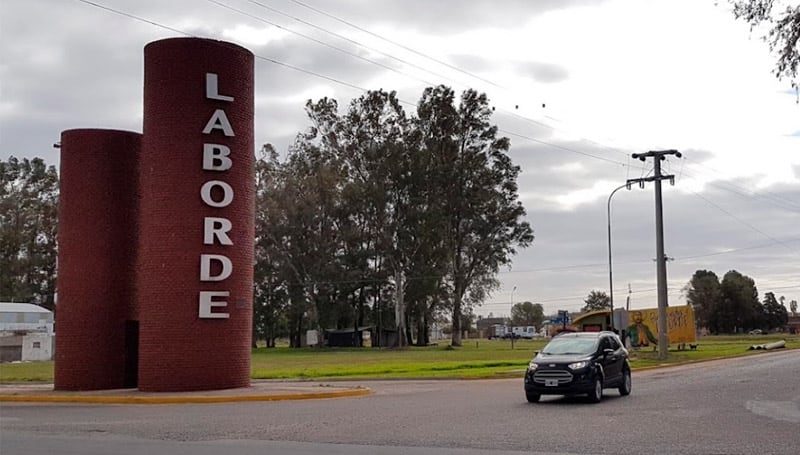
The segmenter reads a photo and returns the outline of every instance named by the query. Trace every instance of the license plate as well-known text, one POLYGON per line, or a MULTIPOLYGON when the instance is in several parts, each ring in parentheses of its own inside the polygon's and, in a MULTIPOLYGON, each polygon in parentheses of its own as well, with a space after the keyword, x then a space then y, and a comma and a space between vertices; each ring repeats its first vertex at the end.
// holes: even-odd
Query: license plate
POLYGON ((545 382, 545 386, 551 387, 556 386, 558 386, 558 380, 556 379, 546 379, 545 382))

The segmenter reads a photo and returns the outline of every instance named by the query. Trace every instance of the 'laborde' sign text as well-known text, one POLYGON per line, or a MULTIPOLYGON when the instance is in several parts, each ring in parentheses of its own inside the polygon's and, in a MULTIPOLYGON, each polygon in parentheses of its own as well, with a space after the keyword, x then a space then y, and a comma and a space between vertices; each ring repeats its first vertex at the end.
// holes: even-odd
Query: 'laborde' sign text
MULTIPOLYGON (((233 272, 233 263, 227 256, 220 254, 200 254, 200 282, 220 282, 230 277, 233 272)), ((200 190, 200 196, 205 205, 213 209, 224 208, 230 205, 234 198, 233 188, 227 183, 221 180, 209 180, 203 184, 200 190)), ((203 170, 223 173, 233 167, 230 148, 223 144, 207 142, 203 144, 203 170)), ((206 216, 203 221, 203 244, 208 245, 218 244, 231 247, 233 243, 228 234, 233 227, 229 218, 206 216)), ((230 313, 211 310, 216 307, 226 307, 230 291, 199 291, 199 318, 228 318, 230 313)), ((202 131, 204 135, 210 135, 209 140, 216 136, 231 137, 236 136, 224 109, 215 109, 202 131)), ((235 98, 218 94, 218 74, 206 73, 206 98, 232 103, 235 98)))

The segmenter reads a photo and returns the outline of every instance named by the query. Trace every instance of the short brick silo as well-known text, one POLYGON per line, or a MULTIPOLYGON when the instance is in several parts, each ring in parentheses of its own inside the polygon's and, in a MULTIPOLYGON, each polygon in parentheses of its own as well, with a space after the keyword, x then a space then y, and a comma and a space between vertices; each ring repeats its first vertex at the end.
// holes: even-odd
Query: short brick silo
POLYGON ((137 180, 141 135, 133 132, 97 129, 76 129, 64 131, 61 136, 60 182, 55 367, 55 390, 90 390, 135 387, 136 367, 136 353, 135 326, 137 318, 134 293, 138 192, 137 180))

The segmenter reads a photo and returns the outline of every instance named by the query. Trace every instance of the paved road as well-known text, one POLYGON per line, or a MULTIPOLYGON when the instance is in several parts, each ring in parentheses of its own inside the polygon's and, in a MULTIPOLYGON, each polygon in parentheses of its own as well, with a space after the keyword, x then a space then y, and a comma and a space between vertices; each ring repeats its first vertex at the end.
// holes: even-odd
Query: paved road
POLYGON ((630 397, 622 397, 610 389, 601 403, 592 405, 582 398, 544 397, 541 403, 529 404, 524 399, 521 379, 481 381, 386 381, 361 383, 376 391, 369 397, 289 402, 171 405, 78 405, 4 404, 0 413, 0 450, 4 455, 43 453, 119 454, 124 455, 144 453, 229 454, 270 453, 296 455, 319 453, 407 455, 466 455, 511 453, 688 454, 800 454, 800 351, 786 351, 750 357, 634 373, 634 391, 630 397))

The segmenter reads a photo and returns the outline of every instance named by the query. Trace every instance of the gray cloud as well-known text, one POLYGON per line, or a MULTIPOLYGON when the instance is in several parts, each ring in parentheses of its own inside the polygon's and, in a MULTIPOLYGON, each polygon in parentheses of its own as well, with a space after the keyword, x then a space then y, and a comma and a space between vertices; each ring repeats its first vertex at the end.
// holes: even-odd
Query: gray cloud
MULTIPOLYGON (((5 3, 0 20, 0 76, 3 82, 0 103, 0 156, 41 156, 50 164, 58 164, 58 151, 51 147, 63 129, 95 126, 141 131, 143 45, 176 33, 74 2, 44 1, 5 3)), ((550 201, 551 197, 591 188, 597 181, 621 182, 648 172, 650 165, 629 159, 630 150, 616 150, 590 141, 565 141, 549 127, 520 117, 498 106, 493 119, 512 142, 510 156, 522 169, 518 186, 537 239, 530 248, 520 251, 511 270, 500 273, 505 288, 518 287, 514 300, 543 301, 548 312, 560 308, 577 310, 590 289, 607 289, 606 193, 567 210, 550 201)), ((794 166, 795 181, 776 184, 753 193, 749 189, 764 176, 706 185, 699 195, 685 192, 677 161, 669 169, 679 177, 675 187, 664 186, 664 207, 667 253, 675 258, 668 266, 672 302, 679 302, 680 289, 697 269, 709 269, 721 276, 733 268, 754 278, 762 295, 773 287, 797 285, 775 293, 800 298, 800 243, 796 229, 800 222, 800 166, 794 166)), ((312 0, 307 2, 372 30, 387 25, 405 32, 413 30, 432 36, 525 24, 531 17, 554 9, 603 3, 599 1, 508 1, 473 1, 457 3, 411 0, 407 2, 362 0, 331 4, 312 0)), ((622 302, 630 282, 635 306, 652 306, 655 301, 655 248, 653 188, 651 183, 644 190, 619 191, 612 202, 614 285, 617 302, 622 302)), ((256 60, 256 146, 269 141, 283 154, 296 134, 308 127, 303 98, 313 87, 330 85, 343 110, 359 91, 264 60, 256 60)), ((394 79, 406 81, 399 97, 414 104, 426 83, 404 77, 291 34, 262 46, 248 46, 256 54, 365 88, 393 90, 394 79)), ((205 2, 143 0, 108 3, 125 11, 198 35, 217 37, 237 24, 247 24, 258 29, 270 26, 205 2)), ((543 83, 569 81, 570 69, 539 61, 493 62, 489 56, 452 55, 452 61, 470 71, 481 72, 497 64, 513 66, 519 75, 543 83)), ((365 51, 244 2, 224 0, 228 3, 362 55, 365 51)), ((345 26, 287 2, 276 7, 333 30, 342 31, 345 26)), ((481 312, 509 313, 508 297, 498 293, 481 312)), ((703 163, 719 155, 697 147, 681 150, 695 162, 703 163)), ((382 55, 369 57, 405 72, 408 68, 382 55)), ((435 83, 456 84, 426 74, 435 83)), ((410 115, 414 106, 405 106, 410 115)))

